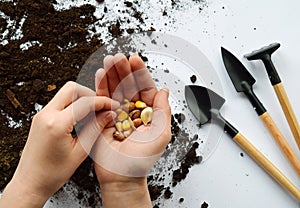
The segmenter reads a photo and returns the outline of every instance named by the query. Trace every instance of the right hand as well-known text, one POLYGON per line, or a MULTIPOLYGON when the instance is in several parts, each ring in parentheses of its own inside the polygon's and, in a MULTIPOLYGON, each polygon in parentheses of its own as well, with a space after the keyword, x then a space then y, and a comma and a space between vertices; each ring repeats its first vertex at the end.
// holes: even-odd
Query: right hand
MULTIPOLYGON (((114 139, 112 135, 115 130, 112 124, 103 130, 102 137, 98 139, 93 148, 92 154, 94 161, 95 170, 101 189, 102 196, 109 196, 103 198, 105 203, 105 198, 108 198, 116 193, 127 193, 128 200, 128 193, 138 193, 132 197, 139 196, 139 200, 145 196, 148 202, 143 204, 139 204, 139 207, 149 203, 149 195, 147 185, 146 176, 156 160, 160 158, 171 138, 171 112, 168 100, 169 91, 167 89, 157 90, 150 74, 141 58, 137 55, 131 56, 129 60, 122 54, 118 54, 114 56, 107 56, 104 60, 104 69, 100 69, 96 74, 96 91, 97 95, 110 97, 120 101, 126 98, 132 98, 133 101, 139 100, 143 101, 154 109, 154 115, 150 126, 141 126, 138 130, 142 135, 143 138, 138 138, 132 139, 128 138, 121 142, 114 139), (116 91, 121 84, 122 93, 116 91), (156 138, 147 138, 155 134, 157 134, 156 138), (121 81, 126 78, 126 85, 121 81), (146 88, 142 87, 146 82, 146 88), (160 130, 159 134, 154 131, 160 130)), ((116 203, 110 207, 117 207, 116 203)), ((130 205, 136 205, 136 203, 130 205)))

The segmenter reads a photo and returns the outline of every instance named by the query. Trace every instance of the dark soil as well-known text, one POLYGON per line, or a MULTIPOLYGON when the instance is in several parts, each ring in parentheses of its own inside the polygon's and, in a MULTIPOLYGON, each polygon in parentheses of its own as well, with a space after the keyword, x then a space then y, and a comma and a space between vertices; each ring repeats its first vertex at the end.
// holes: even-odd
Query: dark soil
POLYGON ((185 120, 185 115, 182 113, 177 113, 175 114, 174 115, 174 116, 177 120, 179 124, 182 124, 185 120))
POLYGON ((199 143, 195 141, 183 160, 181 164, 179 169, 173 171, 173 186, 176 186, 177 184, 177 183, 186 178, 186 177, 189 172, 189 170, 193 165, 198 164, 201 162, 202 158, 201 156, 197 156, 196 151, 197 147, 198 149, 199 143))
POLYGON ((208 204, 205 202, 203 202, 201 206, 201 208, 208 208, 208 204))
MULTIPOLYGON (((94 15, 95 7, 89 4, 60 11, 56 11, 53 6, 57 2, 53 0, 15 0, 11 2, 0 1, 0 11, 15 21, 15 28, 9 27, 5 18, 0 16, 0 35, 8 28, 7 40, 8 44, 0 46, 0 88, 1 92, 0 97, 0 190, 4 188, 11 178, 16 168, 29 131, 32 117, 37 111, 36 104, 44 106, 50 101, 55 94, 66 82, 71 80, 76 81, 79 72, 88 57, 96 50, 103 45, 102 37, 96 33, 90 38, 88 31, 90 26, 95 24, 98 20, 94 15), (14 38, 17 34, 17 28, 22 26, 22 38, 14 38), (31 47, 22 50, 22 44, 31 42, 31 47), (10 121, 18 121, 21 126, 10 121), (21 26, 23 17, 27 18, 21 26)), ((101 200, 97 192, 99 188, 96 178, 90 175, 93 168, 91 159, 87 159, 79 168, 71 179, 79 188, 77 199, 84 200, 83 205, 93 207, 97 200, 101 200), (89 198, 84 198, 86 192, 90 193, 89 198)), ((139 20, 139 25, 127 28, 121 27, 128 22, 120 19, 110 22, 102 27, 107 27, 111 38, 116 38, 126 33, 130 33, 151 30, 156 30, 152 27, 146 29, 141 26, 147 18, 143 18, 143 13, 138 10, 139 6, 137 1, 123 1, 128 10, 134 19, 139 20)), ((195 142, 180 164, 180 168, 173 172, 173 186, 185 178, 191 166, 201 162, 201 157, 197 156, 195 151, 199 144, 195 142)), ((157 178, 148 177, 151 199, 156 201, 162 194, 166 200, 172 197, 171 187, 164 187, 156 183, 157 178)), ((186 120, 184 114, 178 114, 176 119, 172 118, 172 142, 181 138, 188 138, 184 141, 189 141, 190 136, 178 126, 186 120)), ((108 8, 104 6, 103 15, 107 15, 108 8)), ((141 55, 145 62, 148 58, 141 55)), ((169 15, 165 10, 162 15, 169 15)), ((104 0, 96 0, 101 4, 104 0)))
POLYGON ((190 78, 191 82, 194 83, 196 82, 197 78, 195 75, 192 75, 190 78))
MULTIPOLYGON (((14 95, 14 99, 20 103, 20 107, 16 108, 5 93, 0 94, 1 121, 0 140, 0 189, 4 188, 7 182, 10 180, 18 162, 20 153, 25 143, 29 129, 32 116, 36 113, 35 103, 45 106, 54 95, 67 81, 71 80, 75 81, 80 68, 91 53, 101 46, 101 41, 95 36, 90 42, 86 40, 88 26, 96 20, 92 15, 95 10, 94 6, 86 5, 81 7, 59 12, 54 10, 52 1, 23 0, 16 3, 10 2, 0 2, 0 10, 19 24, 24 15, 28 16, 23 24, 23 38, 16 40, 11 40, 4 46, 0 45, 0 86, 1 92, 11 91, 14 95), (33 46, 26 50, 21 50, 20 45, 28 41, 38 41, 40 46, 33 46), (7 115, 15 121, 20 121, 22 124, 22 128, 10 128, 7 115), (75 47, 69 48, 68 45, 77 43, 75 47), (83 15, 87 16, 83 19, 79 17, 83 15)), ((9 37, 15 36, 15 31, 9 30, 9 37)), ((6 25, 0 24, 1 30, 4 30, 6 25)))

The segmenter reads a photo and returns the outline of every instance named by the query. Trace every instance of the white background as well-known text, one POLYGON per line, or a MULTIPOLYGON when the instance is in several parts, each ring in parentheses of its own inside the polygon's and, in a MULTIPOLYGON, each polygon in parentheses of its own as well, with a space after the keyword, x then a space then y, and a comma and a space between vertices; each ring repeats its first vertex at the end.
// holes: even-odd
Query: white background
MULTIPOLYGON (((255 112, 246 97, 236 92, 227 74, 222 62, 220 51, 220 47, 223 46, 231 51, 241 59, 257 81, 253 88, 255 92, 267 109, 298 156, 300 155, 274 92, 267 77, 263 64, 259 61, 253 62, 248 62, 243 55, 261 47, 278 41, 282 46, 273 54, 273 60, 283 82, 298 120, 300 120, 299 75, 300 60, 299 56, 300 46, 299 42, 300 32, 298 22, 300 18, 299 7, 299 1, 273 1, 269 0, 261 1, 257 0, 247 1, 221 0, 223 1, 210 1, 208 8, 201 14, 188 20, 181 18, 183 24, 176 30, 176 35, 186 39, 199 47, 208 57, 223 82, 223 87, 227 101, 220 112, 230 121, 263 153, 299 188, 300 184, 299 177, 288 162, 255 112)), ((183 207, 199 207, 202 202, 206 201, 210 207, 218 208, 263 207, 272 207, 276 208, 287 207, 291 208, 300 207, 298 203, 254 162, 245 154, 244 158, 240 156, 241 150, 226 134, 222 139, 215 153, 204 163, 194 167, 178 191, 178 196, 184 196, 185 200, 183 207)), ((165 207, 173 207, 171 204, 165 207)))

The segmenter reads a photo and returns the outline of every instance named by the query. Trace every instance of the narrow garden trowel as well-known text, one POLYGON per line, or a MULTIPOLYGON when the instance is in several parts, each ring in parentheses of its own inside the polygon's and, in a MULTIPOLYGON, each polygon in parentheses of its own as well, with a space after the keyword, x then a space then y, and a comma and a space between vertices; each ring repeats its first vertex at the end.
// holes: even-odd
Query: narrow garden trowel
POLYGON ((223 47, 221 49, 223 61, 226 69, 231 80, 237 92, 244 92, 246 96, 247 96, 253 107, 256 111, 258 115, 264 123, 283 152, 300 177, 300 161, 295 154, 287 141, 269 114, 257 97, 253 91, 252 86, 256 81, 241 62, 231 53, 223 47))
POLYGON ((224 118, 222 116, 219 111, 222 106, 225 102, 225 99, 220 96, 216 93, 211 90, 201 86, 194 85, 190 85, 185 87, 185 97, 188 105, 193 115, 197 118, 201 125, 206 123, 213 119, 215 121, 224 129, 241 148, 246 152, 271 176, 283 187, 287 189, 299 202, 300 200, 300 192, 298 188, 274 165, 253 145, 232 125, 224 118))
POLYGON ((256 50, 251 53, 245 55, 245 57, 249 60, 255 60, 260 59, 262 60, 264 64, 271 83, 279 101, 287 121, 289 125, 294 137, 299 149, 300 149, 300 127, 287 95, 281 80, 271 59, 271 57, 272 53, 276 51, 280 46, 280 44, 278 43, 274 43, 262 48, 258 50, 256 50))

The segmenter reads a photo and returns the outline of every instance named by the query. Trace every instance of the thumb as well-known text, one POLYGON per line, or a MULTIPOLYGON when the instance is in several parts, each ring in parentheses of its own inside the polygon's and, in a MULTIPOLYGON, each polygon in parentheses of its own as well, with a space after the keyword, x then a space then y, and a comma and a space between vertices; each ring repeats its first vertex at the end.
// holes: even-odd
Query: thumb
POLYGON ((116 113, 112 111, 104 111, 96 114, 95 117, 90 120, 84 127, 81 131, 77 139, 74 151, 76 152, 75 155, 77 155, 82 158, 85 159, 90 152, 94 144, 101 134, 106 125, 112 122, 116 116, 116 113))
POLYGON ((98 126, 99 130, 102 132, 105 127, 113 122, 117 115, 114 111, 105 111, 103 112, 97 113, 96 115, 96 119, 98 126))

